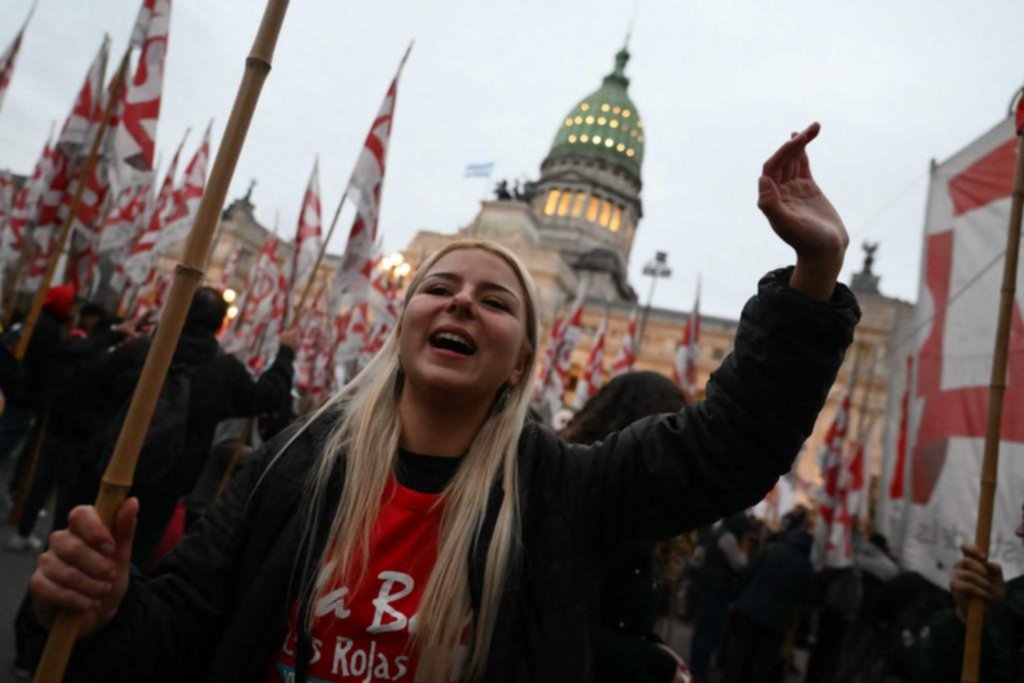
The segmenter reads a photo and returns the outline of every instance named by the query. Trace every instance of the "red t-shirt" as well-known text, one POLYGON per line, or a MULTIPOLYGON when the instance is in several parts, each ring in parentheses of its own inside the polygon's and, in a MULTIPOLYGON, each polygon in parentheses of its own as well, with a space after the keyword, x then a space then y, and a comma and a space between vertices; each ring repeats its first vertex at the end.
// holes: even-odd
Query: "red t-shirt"
MULTIPOLYGON (((418 492, 400 485, 392 474, 388 482, 370 541, 370 559, 365 576, 356 587, 336 573, 328 579, 329 585, 312 607, 314 616, 311 632, 313 650, 307 676, 310 682, 372 683, 376 681, 414 681, 417 655, 409 648, 410 632, 416 628, 416 614, 423 590, 435 563, 443 508, 439 495, 418 492)), ((273 683, 291 683, 294 679, 297 604, 292 605, 289 632, 279 651, 268 661, 267 681, 273 683)))

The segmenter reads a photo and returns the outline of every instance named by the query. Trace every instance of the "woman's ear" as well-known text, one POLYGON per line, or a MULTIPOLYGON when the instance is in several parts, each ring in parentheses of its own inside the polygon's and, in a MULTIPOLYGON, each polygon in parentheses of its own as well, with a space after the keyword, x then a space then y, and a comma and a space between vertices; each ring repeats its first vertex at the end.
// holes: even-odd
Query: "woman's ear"
POLYGON ((518 362, 506 380, 506 383, 511 386, 517 385, 524 375, 529 370, 530 358, 529 353, 524 350, 520 357, 518 362))

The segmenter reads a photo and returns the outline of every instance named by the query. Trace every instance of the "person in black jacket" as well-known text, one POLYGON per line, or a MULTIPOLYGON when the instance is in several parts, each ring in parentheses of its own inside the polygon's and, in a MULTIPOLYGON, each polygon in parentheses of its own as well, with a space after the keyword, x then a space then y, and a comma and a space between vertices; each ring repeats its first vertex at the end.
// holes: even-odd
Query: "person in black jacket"
MULTIPOLYGON (((593 612, 593 669, 597 683, 619 683, 626 680, 636 683, 671 683, 684 680, 685 664, 654 632, 657 610, 654 582, 653 543, 643 543, 603 558, 604 570, 597 579, 593 612)), ((598 391, 573 418, 561 434, 572 443, 592 444, 646 416, 680 411, 687 403, 679 386, 662 375, 652 372, 629 372, 614 379, 598 391)))
POLYGON ((795 519, 803 521, 782 532, 778 538, 752 560, 747 570, 749 582, 736 604, 731 619, 729 640, 726 649, 723 683, 776 683, 783 679, 782 647, 786 634, 793 626, 797 608, 806 602, 808 584, 813 574, 810 556, 813 537, 806 527, 807 519, 804 515, 795 519))
POLYGON ((66 680, 400 680, 573 681, 589 679, 588 585, 598 558, 634 543, 675 535, 756 503, 792 465, 832 385, 860 314, 850 291, 836 282, 848 240, 841 221, 810 176, 804 147, 819 131, 816 123, 789 141, 765 164, 758 203, 776 232, 797 251, 797 266, 766 275, 739 322, 734 351, 709 381, 706 399, 673 414, 645 418, 591 446, 569 444, 526 418, 539 336, 537 295, 523 264, 503 247, 476 239, 453 242, 424 262, 409 284, 399 321, 381 351, 327 406, 271 442, 147 579, 130 570, 129 553, 139 501, 125 501, 108 532, 91 506, 74 509, 68 530, 55 533, 30 582, 39 616, 48 624, 58 606, 81 611, 79 644, 66 680))

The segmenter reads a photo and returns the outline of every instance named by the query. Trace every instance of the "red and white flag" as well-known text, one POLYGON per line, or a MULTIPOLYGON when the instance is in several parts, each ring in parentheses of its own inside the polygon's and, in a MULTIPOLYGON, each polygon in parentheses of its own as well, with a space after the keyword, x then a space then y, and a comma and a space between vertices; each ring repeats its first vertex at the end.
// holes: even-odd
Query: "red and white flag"
POLYGON ((230 284, 237 268, 241 250, 236 249, 232 251, 231 255, 226 263, 221 275, 219 287, 222 292, 230 288, 230 284))
POLYGON ((631 371, 635 362, 635 352, 637 329, 637 316, 638 310, 635 306, 629 319, 628 325, 617 354, 610 368, 610 375, 613 378, 631 371))
POLYGON ((177 244, 186 238, 189 233, 205 188, 210 152, 210 133, 212 125, 211 121, 196 152, 186 168, 179 187, 173 191, 171 205, 163 220, 164 224, 160 232, 156 247, 160 251, 177 244))
POLYGON ((850 531, 850 516, 846 501, 846 491, 847 467, 844 461, 850 417, 852 393, 858 374, 855 368, 849 381, 848 388, 837 410, 824 442, 821 463, 823 482, 819 495, 814 548, 811 556, 816 568, 849 566, 852 561, 852 552, 848 552, 847 538, 850 531))
POLYGON ((0 55, 0 107, 2 105, 3 100, 12 78, 16 62, 28 24, 35 10, 36 4, 33 3, 29 15, 24 22, 10 45, 0 55))
MULTIPOLYGON (((961 557, 959 545, 972 539, 978 506, 999 298, 1019 141, 1014 116, 1009 116, 942 163, 932 165, 926 212, 920 288, 909 352, 915 357, 914 380, 909 402, 907 502, 903 525, 907 530, 900 549, 903 566, 942 586, 948 585, 951 568, 961 557)), ((1000 563, 1007 581, 1024 573, 1024 556, 1014 532, 1021 519, 1021 482, 1024 477, 1024 271, 1019 268, 1010 331, 997 487, 988 556, 1000 563)))
POLYGON ((339 271, 334 281, 335 291, 332 298, 339 300, 345 295, 353 295, 358 302, 369 289, 376 254, 378 223, 387 154, 390 140, 399 78, 409 52, 407 51, 387 92, 379 112, 372 124, 348 185, 347 194, 355 205, 357 213, 349 234, 339 271))
POLYGON ((101 121, 104 110, 104 101, 103 92, 106 69, 109 56, 110 37, 104 36, 100 49, 90 66, 85 79, 74 102, 72 109, 65 121, 56 145, 58 149, 72 159, 85 156, 93 140, 93 137, 101 121))
POLYGON ((107 253, 124 248, 133 243, 141 228, 143 214, 152 192, 150 185, 138 185, 122 189, 112 209, 105 218, 100 234, 99 249, 101 253, 107 253))
POLYGON ((39 205, 51 172, 53 156, 52 139, 54 133, 52 129, 31 176, 15 194, 10 216, 0 242, 0 259, 7 265, 15 264, 29 252, 29 243, 26 239, 32 227, 38 219, 39 205))
POLYGON ((172 202, 174 177, 179 157, 184 141, 182 140, 171 161, 151 214, 145 228, 132 245, 125 261, 125 271, 130 282, 137 285, 146 283, 156 262, 156 247, 166 214, 172 202))
POLYGON ((582 332, 582 317, 587 288, 587 280, 581 280, 569 311, 561 321, 557 321, 553 327, 548 349, 534 397, 534 402, 540 407, 547 410, 549 416, 553 416, 558 410, 562 409, 571 367, 571 355, 577 344, 582 332))
POLYGON ((138 36, 144 32, 141 55, 134 75, 127 87, 123 89, 119 120, 112 139, 114 170, 120 187, 149 181, 153 168, 156 130, 160 112, 165 59, 168 43, 171 4, 170 0, 145 0, 132 36, 132 44, 137 45, 138 36))
POLYGON ((293 248, 290 272, 290 291, 292 296, 301 294, 314 274, 313 271, 320 248, 321 236, 321 208, 318 163, 316 159, 302 202, 293 248))
POLYGON ((603 363, 606 333, 608 318, 606 314, 597 331, 593 346, 582 374, 577 384, 576 399, 576 410, 581 409, 586 403, 591 398, 596 394, 603 384, 603 363))
POLYGON ((688 401, 692 401, 698 396, 697 377, 697 366, 699 355, 699 345, 701 321, 699 308, 700 304, 700 283, 698 279, 697 293, 692 311, 684 326, 680 343, 676 350, 675 364, 673 370, 674 380, 681 388, 688 401))

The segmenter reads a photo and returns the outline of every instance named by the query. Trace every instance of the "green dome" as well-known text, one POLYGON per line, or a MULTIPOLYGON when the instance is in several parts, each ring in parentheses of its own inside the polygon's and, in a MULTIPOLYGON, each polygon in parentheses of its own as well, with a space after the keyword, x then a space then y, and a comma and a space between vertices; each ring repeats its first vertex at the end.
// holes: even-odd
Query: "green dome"
POLYGON ((627 93, 629 80, 623 72, 630 55, 625 47, 616 54, 614 71, 605 77, 600 88, 580 101, 562 122, 552 146, 551 154, 564 153, 586 154, 603 158, 627 166, 639 176, 644 152, 644 136, 643 122, 627 93))

